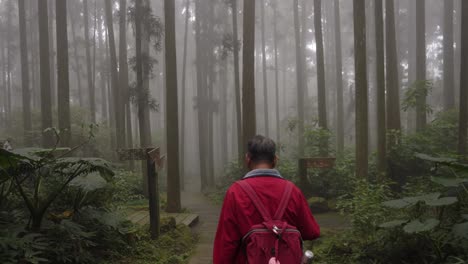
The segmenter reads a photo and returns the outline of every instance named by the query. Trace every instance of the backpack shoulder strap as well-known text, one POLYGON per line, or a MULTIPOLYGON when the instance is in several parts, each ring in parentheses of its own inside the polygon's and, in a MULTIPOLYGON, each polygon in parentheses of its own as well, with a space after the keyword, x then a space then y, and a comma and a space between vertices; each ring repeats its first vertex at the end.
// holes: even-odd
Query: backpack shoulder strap
POLYGON ((277 210, 275 214, 273 219, 276 220, 281 220, 283 216, 288 204, 290 200, 291 194, 293 187, 292 183, 288 181, 286 181, 286 185, 285 190, 283 193, 283 195, 277 210))
POLYGON ((271 220, 271 216, 268 212, 256 193, 248 182, 244 180, 242 180, 237 182, 247 194, 255 206, 256 208, 260 213, 261 214, 264 221, 269 221, 271 220))

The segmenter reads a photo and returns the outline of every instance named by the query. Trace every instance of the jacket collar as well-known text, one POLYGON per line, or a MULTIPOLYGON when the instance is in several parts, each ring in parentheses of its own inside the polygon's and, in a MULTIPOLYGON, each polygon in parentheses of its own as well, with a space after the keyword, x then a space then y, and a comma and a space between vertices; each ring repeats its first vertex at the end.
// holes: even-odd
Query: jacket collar
POLYGON ((283 178, 280 174, 278 170, 274 169, 256 169, 247 173, 243 178, 243 179, 260 176, 268 176, 272 177, 283 178))

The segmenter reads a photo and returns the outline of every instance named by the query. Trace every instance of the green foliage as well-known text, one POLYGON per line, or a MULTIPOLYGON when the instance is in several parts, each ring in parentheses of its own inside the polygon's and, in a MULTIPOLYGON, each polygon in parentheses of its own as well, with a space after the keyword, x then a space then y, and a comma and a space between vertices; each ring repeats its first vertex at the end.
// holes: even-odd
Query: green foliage
MULTIPOLYGON (((408 111, 410 109, 415 109, 420 106, 418 105, 420 98, 426 98, 431 92, 433 87, 433 83, 429 80, 417 80, 406 90, 404 98, 403 97, 402 107, 404 111, 408 111)), ((433 111, 432 107, 428 104, 421 106, 424 108, 426 113, 431 114, 433 111)))

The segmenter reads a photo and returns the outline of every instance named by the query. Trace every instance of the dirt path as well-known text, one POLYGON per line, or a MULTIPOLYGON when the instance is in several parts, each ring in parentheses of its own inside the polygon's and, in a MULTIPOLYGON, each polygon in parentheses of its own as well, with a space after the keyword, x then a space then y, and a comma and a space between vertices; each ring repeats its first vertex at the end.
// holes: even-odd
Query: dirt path
MULTIPOLYGON (((214 238, 216 231, 219 214, 221 207, 220 205, 216 205, 202 194, 194 192, 184 192, 182 195, 182 202, 184 207, 190 210, 190 212, 199 215, 199 223, 195 226, 194 231, 200 235, 200 239, 195 251, 188 264, 208 264, 212 263, 212 251, 214 238)), ((331 213, 320 214, 316 214, 315 217, 317 221, 323 230, 336 230, 345 228, 348 224, 344 217, 335 212, 329 212, 331 213)))

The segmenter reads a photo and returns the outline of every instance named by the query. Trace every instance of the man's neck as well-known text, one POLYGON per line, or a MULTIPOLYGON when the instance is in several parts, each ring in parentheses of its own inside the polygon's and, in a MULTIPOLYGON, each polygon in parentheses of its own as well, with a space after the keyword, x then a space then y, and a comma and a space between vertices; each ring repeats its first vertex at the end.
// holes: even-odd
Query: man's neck
POLYGON ((251 170, 264 169, 275 169, 270 165, 272 164, 263 163, 259 163, 261 164, 257 164, 253 166, 252 166, 251 170))

